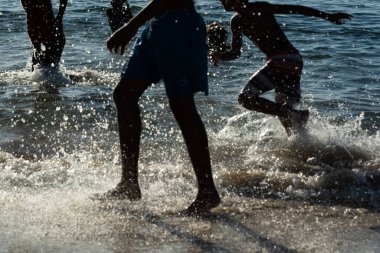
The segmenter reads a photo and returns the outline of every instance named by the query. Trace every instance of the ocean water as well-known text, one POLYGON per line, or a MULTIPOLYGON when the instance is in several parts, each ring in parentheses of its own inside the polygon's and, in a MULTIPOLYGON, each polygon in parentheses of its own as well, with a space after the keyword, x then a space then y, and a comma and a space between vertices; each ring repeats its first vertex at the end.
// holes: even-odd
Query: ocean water
MULTIPOLYGON (((27 68, 32 48, 26 31, 25 14, 19 1, 0 1, 0 167, 0 252, 294 252, 375 252, 379 250, 380 170, 380 44, 380 3, 376 0, 351 1, 345 0, 320 1, 294 0, 288 4, 300 4, 331 12, 347 12, 355 17, 344 25, 337 26, 323 20, 297 15, 278 15, 278 20, 294 45, 302 52, 305 62, 302 79, 303 98, 300 107, 311 111, 307 135, 288 138, 279 121, 273 117, 245 110, 238 105, 236 98, 250 76, 265 63, 265 57, 246 39, 240 59, 209 67, 210 96, 196 95, 196 102, 208 132, 214 177, 224 203, 207 221, 173 216, 166 214, 187 208, 196 194, 196 184, 181 134, 170 111, 162 84, 155 85, 142 96, 143 129, 140 163, 140 177, 143 199, 139 202, 95 203, 88 198, 91 194, 111 189, 120 178, 120 161, 115 109, 111 93, 119 79, 120 70, 127 57, 109 54, 104 44, 111 31, 104 13, 110 2, 104 0, 88 1, 81 0, 69 1, 64 20, 67 43, 62 58, 61 75, 50 77, 49 81, 58 87, 58 95, 44 88, 39 74, 29 72, 27 68), (64 78, 64 74, 85 75, 81 81, 71 82, 64 78), (328 238, 321 231, 333 234, 343 228, 345 234, 328 238), (346 242, 355 241, 354 247, 339 243, 340 238, 346 242)), ((227 29, 232 13, 224 12, 218 1, 197 0, 197 7, 207 23, 219 20, 227 29)), ((139 0, 130 2, 134 14, 147 3, 139 0)))

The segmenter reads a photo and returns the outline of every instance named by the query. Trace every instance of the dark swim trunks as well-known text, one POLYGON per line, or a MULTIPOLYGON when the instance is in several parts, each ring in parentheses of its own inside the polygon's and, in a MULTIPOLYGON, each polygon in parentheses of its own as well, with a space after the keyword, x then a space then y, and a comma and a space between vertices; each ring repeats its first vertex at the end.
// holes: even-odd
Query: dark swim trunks
POLYGON ((246 93, 250 96, 257 96, 270 90, 275 89, 277 103, 285 103, 291 106, 294 104, 299 103, 301 96, 300 81, 303 65, 302 55, 298 54, 281 54, 269 59, 265 66, 255 73, 244 88, 242 93, 246 93))
POLYGON ((169 97, 182 96, 188 96, 200 91, 208 95, 208 81, 207 76, 208 66, 206 36, 206 27, 204 21, 194 8, 189 9, 180 9, 167 11, 149 21, 143 31, 140 38, 136 41, 132 55, 129 60, 125 65, 121 75, 121 79, 136 80, 148 80, 154 83, 164 80, 166 92, 169 97))

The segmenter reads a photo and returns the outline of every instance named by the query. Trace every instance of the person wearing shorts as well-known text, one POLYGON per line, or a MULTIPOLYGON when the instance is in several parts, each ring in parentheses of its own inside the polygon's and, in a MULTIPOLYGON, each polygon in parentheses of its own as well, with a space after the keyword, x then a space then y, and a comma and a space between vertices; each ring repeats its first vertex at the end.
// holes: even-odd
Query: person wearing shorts
POLYGON ((195 9, 192 0, 153 0, 124 26, 111 36, 106 45, 110 51, 124 53, 125 47, 136 33, 138 28, 148 21, 136 42, 131 57, 122 70, 120 83, 116 86, 113 95, 117 110, 122 166, 122 173, 121 180, 115 188, 103 194, 95 195, 96 199, 121 199, 138 200, 142 197, 138 181, 138 164, 141 129, 141 117, 138 102, 142 94, 151 84, 163 80, 170 107, 182 132, 195 173, 198 185, 198 194, 190 206, 184 210, 184 214, 197 214, 206 212, 220 204, 220 198, 213 181, 206 130, 195 106, 194 97, 194 92, 202 92, 208 95, 207 70, 207 56, 206 33, 204 21, 195 9))
POLYGON ((56 16, 54 16, 51 0, 21 0, 22 6, 26 12, 27 22, 27 29, 29 37, 33 46, 32 65, 32 72, 37 65, 44 68, 53 68, 58 69, 63 50, 66 42, 63 27, 63 17, 67 4, 67 0, 60 0, 58 12, 56 16))
POLYGON ((187 8, 167 11, 156 16, 148 22, 135 44, 132 55, 122 71, 121 79, 136 80, 149 79, 153 83, 158 83, 161 79, 164 82, 167 95, 170 97, 192 95, 196 92, 202 92, 208 95, 207 62, 207 45, 205 42, 205 25, 201 17, 194 8, 187 8))
POLYGON ((301 95, 300 84, 300 79, 303 65, 302 58, 299 52, 290 42, 275 17, 276 14, 298 14, 315 17, 327 20, 335 24, 343 24, 345 19, 351 19, 352 15, 345 13, 334 13, 330 14, 316 9, 300 5, 278 4, 271 4, 267 2, 260 1, 250 2, 247 0, 220 0, 225 10, 235 12, 231 20, 232 44, 229 50, 222 52, 212 52, 211 59, 216 64, 222 61, 235 59, 240 57, 243 41, 243 35, 249 38, 266 56, 268 60, 265 66, 255 74, 251 78, 240 94, 238 98, 239 103, 247 109, 271 115, 278 117, 285 129, 288 135, 304 130, 309 117, 309 110, 297 110, 293 107, 300 102, 301 95), (275 90, 276 97, 274 102, 260 96, 264 93, 273 89, 275 90))

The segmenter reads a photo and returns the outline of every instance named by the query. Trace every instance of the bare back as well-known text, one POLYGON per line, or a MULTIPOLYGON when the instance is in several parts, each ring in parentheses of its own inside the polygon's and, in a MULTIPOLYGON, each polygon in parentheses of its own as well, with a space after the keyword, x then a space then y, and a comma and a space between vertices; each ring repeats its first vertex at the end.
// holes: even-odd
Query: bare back
POLYGON ((265 53, 268 58, 281 53, 298 53, 298 51, 289 41, 276 20, 273 11, 267 3, 260 2, 262 3, 249 3, 246 9, 234 15, 231 21, 231 26, 233 34, 242 34, 248 37, 261 51, 265 53))

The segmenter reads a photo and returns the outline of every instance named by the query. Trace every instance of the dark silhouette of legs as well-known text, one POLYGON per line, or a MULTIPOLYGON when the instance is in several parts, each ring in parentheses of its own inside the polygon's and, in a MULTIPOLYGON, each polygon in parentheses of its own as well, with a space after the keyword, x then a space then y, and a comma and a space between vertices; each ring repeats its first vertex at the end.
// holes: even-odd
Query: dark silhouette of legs
POLYGON ((182 132, 195 173, 198 185, 198 193, 194 202, 187 208, 186 212, 190 214, 205 212, 220 204, 220 198, 214 184, 211 167, 207 134, 205 128, 196 108, 193 96, 189 96, 187 97, 178 97, 169 99, 170 107, 175 117, 182 132))

